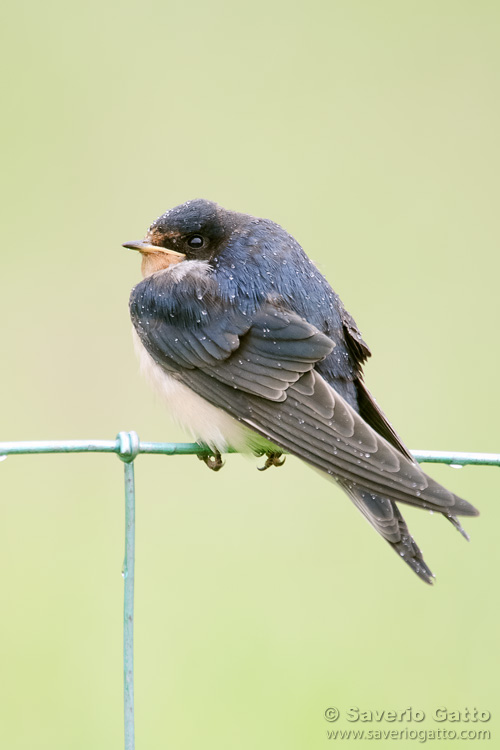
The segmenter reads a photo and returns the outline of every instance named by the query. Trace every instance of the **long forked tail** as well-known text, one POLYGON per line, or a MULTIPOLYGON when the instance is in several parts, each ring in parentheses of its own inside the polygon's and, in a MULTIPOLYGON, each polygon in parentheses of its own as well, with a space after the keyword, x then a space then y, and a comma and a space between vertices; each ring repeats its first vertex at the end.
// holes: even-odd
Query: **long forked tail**
POLYGON ((429 584, 434 584, 434 575, 425 562, 421 551, 413 538, 401 513, 395 502, 360 487, 341 480, 339 483, 353 501, 356 506, 374 527, 386 540, 396 552, 422 580, 429 584))

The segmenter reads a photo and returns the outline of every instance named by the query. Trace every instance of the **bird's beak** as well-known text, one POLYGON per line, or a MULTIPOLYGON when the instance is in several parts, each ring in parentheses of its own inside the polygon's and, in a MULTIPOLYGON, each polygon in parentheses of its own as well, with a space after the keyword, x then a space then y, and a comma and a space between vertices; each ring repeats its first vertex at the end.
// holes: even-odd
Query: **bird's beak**
POLYGON ((144 241, 136 241, 134 242, 124 243, 122 246, 129 249, 137 250, 143 254, 158 253, 174 256, 180 260, 186 257, 183 253, 178 252, 168 248, 164 248, 144 241))

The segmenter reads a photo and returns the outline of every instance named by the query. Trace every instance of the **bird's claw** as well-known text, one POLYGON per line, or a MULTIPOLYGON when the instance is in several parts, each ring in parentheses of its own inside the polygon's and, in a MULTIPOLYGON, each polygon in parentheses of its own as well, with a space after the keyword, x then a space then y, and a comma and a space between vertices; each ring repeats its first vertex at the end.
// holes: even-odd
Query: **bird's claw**
POLYGON ((261 467, 257 467, 259 471, 264 471, 272 466, 279 467, 285 463, 286 457, 282 457, 282 453, 278 452, 266 452, 267 458, 265 464, 261 467))
POLYGON ((224 466, 224 462, 219 451, 215 451, 208 453, 198 454, 198 459, 204 462, 209 469, 216 472, 220 470, 224 466))

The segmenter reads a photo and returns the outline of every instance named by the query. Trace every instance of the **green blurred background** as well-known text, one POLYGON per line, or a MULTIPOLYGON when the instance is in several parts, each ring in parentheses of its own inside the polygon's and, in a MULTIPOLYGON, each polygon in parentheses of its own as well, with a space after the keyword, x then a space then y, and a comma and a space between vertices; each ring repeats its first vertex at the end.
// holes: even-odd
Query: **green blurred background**
MULTIPOLYGON (((189 198, 206 197, 232 209, 271 218, 285 226, 315 259, 356 319, 375 354, 367 367, 367 383, 411 448, 500 451, 497 399, 498 366, 500 8, 496 2, 365 1, 313 2, 55 2, 10 4, 3 25, 2 314, 2 439, 113 438, 120 429, 135 429, 144 440, 187 440, 140 378, 131 343, 127 295, 140 276, 138 257, 119 245, 141 237, 155 216, 189 198)), ((327 706, 379 709, 476 707, 494 712, 489 725, 463 724, 457 728, 490 729, 498 739, 498 528, 500 475, 498 469, 431 467, 427 471, 481 508, 482 518, 469 520, 470 546, 441 518, 408 509, 404 511, 438 581, 431 590, 403 565, 337 489, 292 458, 284 469, 258 474, 255 463, 233 455, 220 475, 210 473, 195 457, 137 459, 136 723, 138 748, 322 748, 327 729, 352 727, 344 720, 329 726, 322 716, 327 706)), ((0 621, 0 747, 12 749, 122 748, 122 645, 123 469, 115 456, 12 456, 0 465, 2 606, 0 621)), ((403 723, 381 728, 421 728, 403 723)))

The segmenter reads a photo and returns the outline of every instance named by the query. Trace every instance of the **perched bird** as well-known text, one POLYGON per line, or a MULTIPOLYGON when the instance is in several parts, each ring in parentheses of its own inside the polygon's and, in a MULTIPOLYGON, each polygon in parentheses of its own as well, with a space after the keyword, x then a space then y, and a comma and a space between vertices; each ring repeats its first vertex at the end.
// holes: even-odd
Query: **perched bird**
POLYGON ((379 533, 422 579, 431 584, 434 578, 410 532, 396 503, 405 503, 443 514, 467 538, 456 516, 479 514, 471 504, 444 488, 421 470, 365 386, 361 369, 370 352, 355 323, 332 288, 292 236, 274 222, 231 211, 206 200, 192 200, 170 210, 152 223, 143 241, 123 244, 141 253, 143 280, 131 291, 130 310, 135 332, 135 344, 145 373, 167 401, 174 416, 191 431, 196 440, 210 449, 204 460, 216 471, 222 465, 221 453, 230 448, 268 456, 263 468, 282 464, 281 453, 287 450, 335 480, 379 533))

